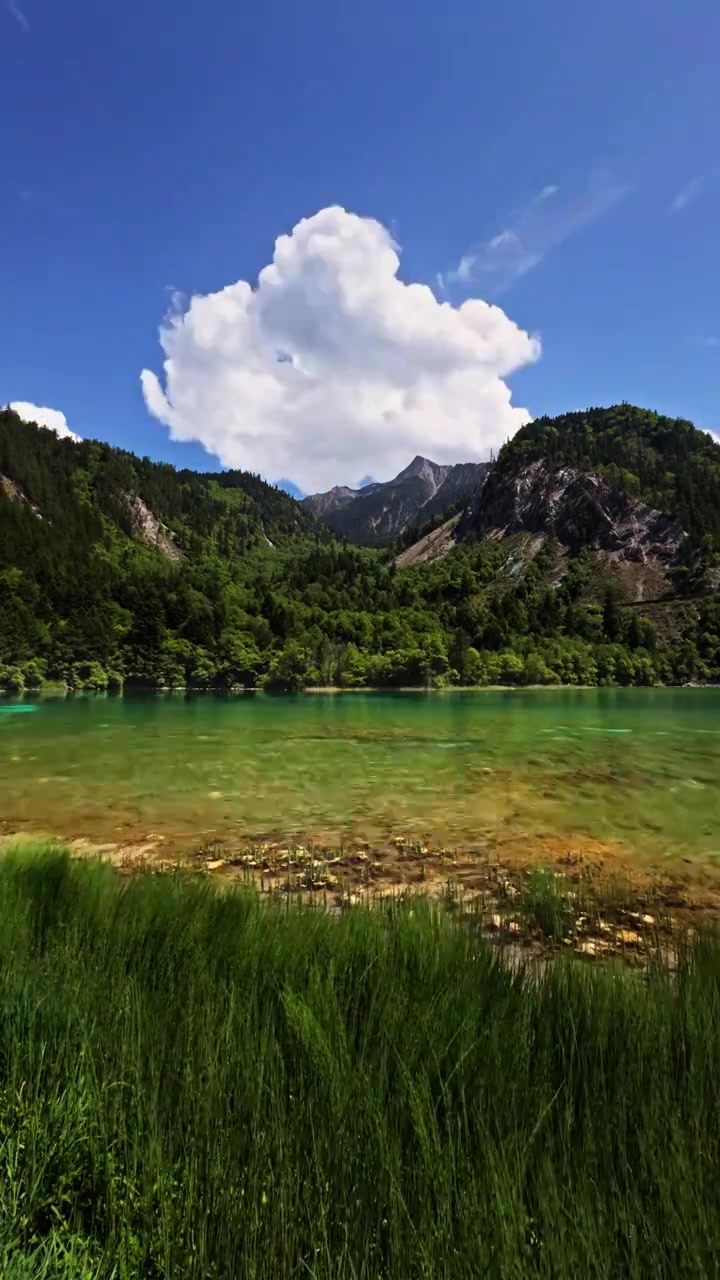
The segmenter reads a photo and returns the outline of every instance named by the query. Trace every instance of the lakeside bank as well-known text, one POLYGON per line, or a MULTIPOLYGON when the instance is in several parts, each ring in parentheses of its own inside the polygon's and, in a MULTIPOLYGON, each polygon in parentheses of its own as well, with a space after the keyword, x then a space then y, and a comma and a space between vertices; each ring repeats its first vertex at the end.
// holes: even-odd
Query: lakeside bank
POLYGON ((695 938, 669 968, 662 956, 642 970, 563 957, 536 971, 507 962, 467 919, 420 899, 330 914, 241 892, 217 892, 209 881, 170 874, 121 877, 107 865, 69 860, 59 849, 35 849, 0 857, 0 1017, 6 1030, 0 1065, 0 1189, 6 1209, 0 1222, 0 1267, 4 1275, 52 1275, 55 1280, 151 1275, 163 1280, 249 1275, 262 1279, 311 1273, 318 1280, 378 1280, 379 1276, 530 1277, 626 1276, 638 1280, 712 1274, 720 1262, 717 1180, 720 1172, 720 1118, 714 1101, 720 1064, 719 945, 713 936, 695 938))

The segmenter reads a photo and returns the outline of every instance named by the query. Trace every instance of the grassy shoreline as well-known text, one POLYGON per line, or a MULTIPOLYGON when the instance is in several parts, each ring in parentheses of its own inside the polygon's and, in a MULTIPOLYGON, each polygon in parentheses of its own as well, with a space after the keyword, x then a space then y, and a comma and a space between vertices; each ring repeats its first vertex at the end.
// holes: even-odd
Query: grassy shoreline
POLYGON ((0 701, 10 704, 31 701, 45 697, 74 697, 117 698, 153 695, 192 696, 202 695, 235 698, 263 696, 271 698, 292 696, 345 695, 380 694, 454 695, 459 694, 504 692, 513 693, 600 690, 611 691, 648 689, 655 691, 693 688, 702 691, 720 688, 720 681, 692 682, 629 686, 616 683, 582 684, 547 683, 541 684, 444 685, 364 686, 354 687, 328 686, 308 686, 298 690, 273 690, 262 687, 227 688, 200 686, 123 686, 111 689, 73 688, 61 683, 49 682, 35 689, 14 690, 0 688, 0 701))
POLYGON ((219 893, 209 880, 175 874, 121 877, 107 864, 71 860, 57 845, 9 852, 0 862, 0 1047, 0 1271, 5 1276, 106 1280, 305 1276, 331 1280, 419 1277, 668 1277, 714 1274, 720 1264, 720 1114, 715 1102, 720 1059, 720 946, 713 935, 687 944, 673 972, 660 961, 643 972, 567 959, 549 963, 541 973, 509 967, 478 933, 439 905, 419 900, 336 914, 261 899, 245 890, 219 893))
POLYGON ((355 836, 334 840, 281 830, 248 836, 222 830, 175 833, 148 830, 146 824, 106 836, 30 823, 21 828, 0 821, 0 853, 45 844, 64 848, 72 858, 103 860, 123 875, 168 872, 207 876, 221 888, 250 889, 264 897, 336 911, 357 904, 372 908, 416 896, 443 902, 459 913, 484 918, 486 936, 545 955, 555 952, 561 943, 584 955, 621 955, 632 963, 646 964, 661 946, 666 950, 691 929, 720 923, 720 870, 713 864, 685 859, 655 861, 639 857, 636 851, 575 834, 507 839, 496 844, 450 845, 403 832, 374 842, 355 836), (549 929, 538 919, 536 909, 553 924, 549 929))

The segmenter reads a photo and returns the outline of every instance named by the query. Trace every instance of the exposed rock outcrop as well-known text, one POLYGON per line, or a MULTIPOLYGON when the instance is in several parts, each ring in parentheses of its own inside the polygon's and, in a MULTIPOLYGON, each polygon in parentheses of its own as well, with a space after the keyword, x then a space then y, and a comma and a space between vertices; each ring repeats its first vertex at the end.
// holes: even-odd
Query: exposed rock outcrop
POLYGON ((543 460, 537 460, 509 475, 492 474, 470 503, 458 528, 459 539, 473 531, 486 534, 495 529, 508 533, 523 531, 548 534, 573 552, 585 548, 607 553, 611 558, 641 563, 656 561, 668 564, 675 559, 687 535, 675 520, 613 488, 601 475, 571 467, 553 469, 543 460))
POLYGON ((7 476, 0 474, 0 489, 6 496, 12 500, 28 507, 38 519, 44 519, 38 507, 30 501, 19 485, 7 476))
POLYGON ((320 519, 325 519, 354 501, 360 495, 378 486, 367 486, 361 490, 354 490, 346 486, 336 486, 329 491, 309 496, 303 499, 303 505, 315 516, 320 519))
POLYGON ((442 558, 449 553, 456 544, 454 533, 460 517, 456 515, 403 551, 395 559, 395 563, 398 568, 420 564, 429 563, 442 558))
POLYGON ((162 523, 138 495, 124 494, 124 499, 130 513, 136 531, 143 541, 156 549, 171 562, 177 564, 181 563, 186 559, 183 551, 176 545, 174 532, 162 523))

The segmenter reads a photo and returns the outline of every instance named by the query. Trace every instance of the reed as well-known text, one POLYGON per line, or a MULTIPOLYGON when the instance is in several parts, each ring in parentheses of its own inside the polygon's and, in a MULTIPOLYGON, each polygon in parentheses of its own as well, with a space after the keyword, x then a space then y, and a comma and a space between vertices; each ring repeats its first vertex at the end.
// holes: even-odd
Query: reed
MULTIPOLYGON (((720 1266, 720 1108, 720 943, 711 935, 688 944, 672 972, 658 963, 642 971, 566 958, 547 963, 540 972, 505 964, 500 951, 441 904, 415 899, 331 915, 320 909, 264 901, 248 889, 217 891, 208 880, 173 874, 122 877, 101 862, 71 860, 58 846, 11 850, 0 862, 0 1271, 9 1280, 179 1280, 420 1278, 681 1277, 716 1275, 720 1266)), ((559 906, 539 880, 530 906, 554 934, 559 906)))

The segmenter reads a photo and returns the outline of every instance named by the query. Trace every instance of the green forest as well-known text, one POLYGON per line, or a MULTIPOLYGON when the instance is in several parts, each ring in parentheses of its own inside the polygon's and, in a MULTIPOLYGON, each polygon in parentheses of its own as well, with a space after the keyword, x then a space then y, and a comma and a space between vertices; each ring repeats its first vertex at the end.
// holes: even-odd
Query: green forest
MULTIPOLYGON (((720 596, 704 591, 697 572, 667 588, 673 599, 644 609, 627 603, 621 578, 606 571, 587 550, 570 557, 548 539, 536 555, 526 555, 524 534, 502 540, 468 537, 439 562, 396 569, 392 551, 370 551, 340 541, 286 493, 245 472, 195 473, 152 462, 99 442, 63 440, 0 410, 0 686, 8 691, 34 690, 48 683, 98 690, 135 686, 299 691, 308 686, 370 687, 556 683, 641 685, 720 679, 720 596)), ((689 550, 703 571, 714 564, 720 544, 720 448, 690 424, 622 406, 537 421, 522 429, 501 453, 487 483, 498 486, 524 460, 545 456, 552 465, 571 463, 602 470, 615 485, 677 517, 690 534, 689 550)))

